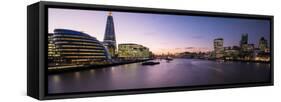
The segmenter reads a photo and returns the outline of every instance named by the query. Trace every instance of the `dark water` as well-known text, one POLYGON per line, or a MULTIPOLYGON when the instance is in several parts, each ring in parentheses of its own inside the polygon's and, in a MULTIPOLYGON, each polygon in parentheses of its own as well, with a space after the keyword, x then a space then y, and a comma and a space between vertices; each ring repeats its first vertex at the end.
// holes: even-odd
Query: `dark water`
POLYGON ((150 66, 144 66, 139 63, 130 64, 112 67, 99 69, 85 70, 87 71, 72 72, 52 75, 48 75, 48 93, 57 93, 80 92, 92 91, 111 90, 126 89, 149 88, 178 86, 208 85, 215 84, 243 83, 244 82, 262 82, 269 81, 270 77, 270 64, 256 63, 234 62, 218 62, 205 60, 185 59, 175 59, 172 61, 168 62, 165 60, 158 60, 161 64, 150 66))

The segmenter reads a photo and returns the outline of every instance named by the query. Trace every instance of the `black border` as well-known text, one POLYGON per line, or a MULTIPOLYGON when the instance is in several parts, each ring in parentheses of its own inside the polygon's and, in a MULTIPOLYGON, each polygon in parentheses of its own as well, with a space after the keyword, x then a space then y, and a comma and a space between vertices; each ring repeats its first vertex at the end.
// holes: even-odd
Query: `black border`
POLYGON ((75 98, 82 97, 97 96, 120 95, 134 94, 149 93, 167 92, 176 91, 181 91, 200 90, 211 89, 234 88, 241 87, 264 86, 269 86, 273 85, 274 81, 273 76, 273 66, 274 68, 273 61, 273 50, 274 52, 273 45, 273 16, 265 15, 240 14, 234 13, 223 13, 215 12, 193 11, 182 10, 166 9, 147 8, 131 7, 117 6, 105 5, 82 4, 74 3, 50 2, 40 1, 39 7, 40 11, 39 17, 40 21, 40 35, 41 35, 39 43, 41 46, 39 49, 40 55, 39 53, 41 65, 45 66, 40 67, 39 76, 40 76, 39 83, 40 87, 39 92, 40 99, 47 99, 70 98, 75 98), (271 26, 270 42, 271 58, 271 80, 268 82, 258 82, 245 83, 227 84, 209 85, 193 86, 177 87, 173 87, 137 89, 118 90, 110 91, 83 92, 68 93, 50 94, 48 92, 48 87, 47 66, 48 60, 44 61, 47 56, 47 52, 48 36, 47 38, 48 30, 48 8, 61 8, 70 9, 93 10, 115 11, 124 12, 148 13, 150 13, 179 15, 200 16, 220 17, 233 18, 259 19, 270 20, 271 26))

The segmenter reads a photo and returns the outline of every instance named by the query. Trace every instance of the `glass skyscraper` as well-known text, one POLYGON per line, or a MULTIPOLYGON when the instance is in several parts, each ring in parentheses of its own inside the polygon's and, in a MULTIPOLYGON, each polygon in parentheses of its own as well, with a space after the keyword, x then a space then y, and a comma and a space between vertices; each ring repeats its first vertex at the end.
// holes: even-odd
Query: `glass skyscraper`
POLYGON ((248 47, 248 34, 246 33, 244 34, 242 34, 240 44, 241 49, 243 52, 247 51, 248 47))
POLYGON ((244 34, 242 34, 240 43, 241 47, 243 44, 248 44, 248 34, 246 33, 244 34))
POLYGON ((259 46, 258 46, 260 50, 265 52, 268 47, 268 45, 267 40, 263 37, 261 37, 259 41, 259 46))
POLYGON ((112 12, 109 12, 107 19, 105 31, 104 40, 103 42, 105 47, 106 47, 109 52, 111 56, 111 57, 115 57, 116 55, 116 41, 115 32, 113 19, 112 14, 112 12))

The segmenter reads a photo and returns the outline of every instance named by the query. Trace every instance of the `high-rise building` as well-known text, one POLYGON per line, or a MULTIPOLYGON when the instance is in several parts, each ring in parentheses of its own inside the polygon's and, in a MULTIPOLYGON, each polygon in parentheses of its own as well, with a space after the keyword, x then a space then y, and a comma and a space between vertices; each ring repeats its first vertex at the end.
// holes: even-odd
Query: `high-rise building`
POLYGON ((112 14, 112 12, 109 12, 107 19, 106 25, 104 38, 103 43, 105 47, 106 47, 109 52, 111 57, 114 58, 116 55, 116 41, 115 32, 113 19, 112 14))
POLYGON ((224 38, 216 38, 218 39, 214 39, 214 48, 215 58, 218 59, 223 57, 224 55, 223 39, 224 38))
POLYGON ((248 45, 248 35, 249 34, 245 33, 244 34, 243 33, 241 37, 240 46, 242 51, 247 51, 248 45))
POLYGON ((259 41, 259 48, 260 50, 265 52, 267 50, 268 46, 267 40, 263 37, 261 37, 259 41))
POLYGON ((248 44, 248 35, 249 34, 246 33, 242 34, 241 38, 240 45, 244 44, 248 44))

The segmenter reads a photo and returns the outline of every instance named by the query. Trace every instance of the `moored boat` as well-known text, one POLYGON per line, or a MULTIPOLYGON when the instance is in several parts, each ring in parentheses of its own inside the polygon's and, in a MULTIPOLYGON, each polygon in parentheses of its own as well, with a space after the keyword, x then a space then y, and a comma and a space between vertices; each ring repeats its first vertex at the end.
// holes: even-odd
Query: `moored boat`
POLYGON ((174 60, 170 57, 166 57, 168 58, 165 58, 165 60, 170 61, 174 60))
POLYGON ((154 62, 150 61, 152 62, 143 62, 142 65, 153 65, 160 64, 160 62, 154 62))

